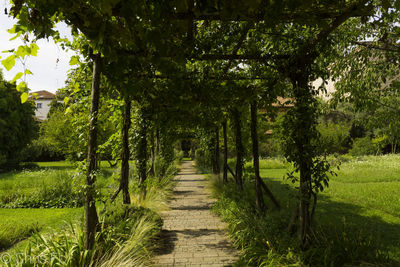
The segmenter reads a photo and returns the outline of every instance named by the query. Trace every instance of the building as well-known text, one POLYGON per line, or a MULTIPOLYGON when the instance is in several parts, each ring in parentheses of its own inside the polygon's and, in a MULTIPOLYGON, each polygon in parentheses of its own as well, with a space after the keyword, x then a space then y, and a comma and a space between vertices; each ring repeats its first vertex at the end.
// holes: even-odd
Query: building
POLYGON ((38 91, 34 92, 31 93, 30 99, 34 101, 36 105, 35 116, 39 121, 42 121, 47 119, 47 114, 49 113, 50 107, 51 102, 56 98, 56 95, 50 92, 43 90, 42 91, 38 91))

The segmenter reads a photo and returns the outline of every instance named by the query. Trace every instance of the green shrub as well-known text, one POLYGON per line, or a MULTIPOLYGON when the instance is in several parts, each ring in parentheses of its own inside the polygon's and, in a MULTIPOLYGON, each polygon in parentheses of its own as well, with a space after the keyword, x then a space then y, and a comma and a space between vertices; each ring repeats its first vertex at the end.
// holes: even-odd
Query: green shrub
POLYGON ((322 152, 329 154, 338 153, 346 153, 350 146, 351 140, 350 135, 350 131, 351 125, 344 123, 323 122, 318 124, 317 129, 320 134, 320 144, 322 152))
POLYGON ((32 141, 23 151, 23 156, 25 161, 34 162, 38 162, 57 161, 64 160, 65 158, 63 154, 57 146, 50 142, 46 139, 42 137, 32 141))
POLYGON ((155 176, 160 180, 166 177, 173 175, 177 172, 177 169, 173 161, 172 162, 161 157, 156 157, 154 164, 155 176))
POLYGON ((362 137, 364 138, 359 138, 355 139, 353 143, 353 147, 349 150, 349 154, 353 156, 373 155, 374 154, 378 152, 379 152, 378 148, 375 146, 370 137, 362 137))
POLYGON ((196 168, 202 172, 203 173, 207 173, 211 172, 212 166, 211 158, 211 154, 209 150, 197 149, 195 152, 195 160, 196 168))
MULTIPOLYGON (((36 187, 26 192, 10 190, 0 195, 0 207, 7 208, 52 208, 75 207, 83 206, 84 198, 83 191, 80 190, 76 177, 71 174, 73 173, 66 171, 40 171, 41 175, 46 175, 46 182, 42 182, 36 187)), ((33 172, 24 172, 31 176, 33 172)))
POLYGON ((179 163, 180 162, 183 160, 184 156, 184 152, 182 150, 176 151, 176 149, 174 153, 175 157, 175 161, 176 159, 179 163))

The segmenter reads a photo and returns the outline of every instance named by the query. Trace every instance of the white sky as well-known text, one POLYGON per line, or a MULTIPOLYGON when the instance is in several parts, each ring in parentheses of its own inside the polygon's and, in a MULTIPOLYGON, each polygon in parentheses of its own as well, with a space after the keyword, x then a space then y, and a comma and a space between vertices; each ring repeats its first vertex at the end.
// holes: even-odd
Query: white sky
MULTIPOLYGON (((67 77, 67 73, 70 68, 69 63, 70 57, 75 54, 73 51, 65 51, 60 47, 54 43, 53 39, 42 39, 37 42, 39 49, 37 57, 29 57, 26 61, 26 68, 32 71, 33 75, 27 75, 26 80, 29 88, 33 91, 46 90, 54 93, 58 89, 64 86, 67 77)), ((5 6, 9 9, 8 1, 0 1, 0 51, 1 61, 11 54, 3 53, 1 51, 9 50, 17 47, 22 44, 22 41, 18 39, 11 41, 8 40, 14 36, 7 32, 14 24, 15 20, 4 13, 5 6)), ((0 65, 3 75, 6 80, 12 80, 16 73, 23 71, 23 65, 17 61, 15 67, 9 71, 7 71, 0 62, 0 65)), ((57 27, 61 33, 61 37, 71 38, 70 31, 65 24, 59 24, 57 27)))

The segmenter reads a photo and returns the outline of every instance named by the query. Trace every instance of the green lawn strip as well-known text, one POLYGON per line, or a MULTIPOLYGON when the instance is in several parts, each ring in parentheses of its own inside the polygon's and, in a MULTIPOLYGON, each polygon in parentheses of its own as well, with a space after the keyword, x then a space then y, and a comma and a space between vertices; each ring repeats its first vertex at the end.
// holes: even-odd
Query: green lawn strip
POLYGON ((395 216, 400 217, 400 209, 399 211, 400 203, 400 182, 362 183, 357 183, 353 184, 331 181, 330 186, 323 194, 331 197, 335 199, 340 199, 348 203, 356 204, 368 209, 374 209, 382 211, 395 216))
POLYGON ((65 161, 55 161, 53 162, 35 162, 35 164, 39 166, 41 168, 59 169, 66 169, 64 168, 74 169, 75 167, 74 163, 73 162, 65 161))
POLYGON ((31 236, 37 229, 41 232, 50 232, 65 225, 66 223, 81 219, 83 212, 83 208, 62 208, 58 209, 0 209, 0 218, 2 218, 2 222, 0 224, 0 245, 2 245, 1 250, 6 249, 19 242, 19 243, 7 251, 7 252, 11 254, 19 249, 23 249, 27 245, 29 236, 31 236), (18 242, 24 239, 24 241, 18 242))

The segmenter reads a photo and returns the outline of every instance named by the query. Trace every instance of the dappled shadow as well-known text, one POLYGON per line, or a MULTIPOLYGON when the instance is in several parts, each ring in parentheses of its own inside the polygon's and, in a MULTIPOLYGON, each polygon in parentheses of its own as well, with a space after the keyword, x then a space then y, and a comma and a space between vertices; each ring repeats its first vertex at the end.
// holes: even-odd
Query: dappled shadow
POLYGON ((184 195, 189 194, 195 192, 192 190, 185 190, 181 191, 175 190, 173 192, 174 195, 184 195))
POLYGON ((187 240, 198 238, 204 238, 204 242, 201 242, 201 244, 196 244, 199 248, 203 247, 203 249, 221 250, 230 251, 233 253, 236 251, 226 239, 215 242, 207 242, 208 238, 212 239, 216 236, 224 236, 225 234, 224 230, 214 229, 184 229, 182 230, 162 230, 159 236, 158 243, 154 251, 154 255, 164 255, 171 254, 174 250, 176 241, 178 240, 178 235, 183 235, 187 240))
POLYGON ((179 180, 174 180, 174 181, 186 183, 189 182, 202 182, 206 180, 202 179, 195 179, 185 180, 181 180, 177 179, 179 180))
POLYGON ((182 234, 189 237, 189 238, 202 237, 209 236, 217 234, 223 234, 223 232, 222 230, 214 229, 186 229, 182 230, 176 230, 173 232, 177 233, 182 234))
MULTIPOLYGON (((191 176, 192 175, 196 176, 198 176, 202 175, 195 172, 181 172, 183 171, 180 172, 176 175, 180 176, 179 175, 191 176)), ((205 179, 200 180, 202 181, 205 179)))
POLYGON ((169 254, 173 252, 175 247, 174 242, 178 239, 176 231, 174 231, 162 230, 157 241, 157 244, 154 250, 154 254, 157 255, 164 255, 169 254))
POLYGON ((183 206, 175 207, 171 207, 171 210, 193 210, 191 211, 200 210, 198 211, 203 210, 210 210, 212 206, 213 205, 205 205, 203 206, 183 206))

